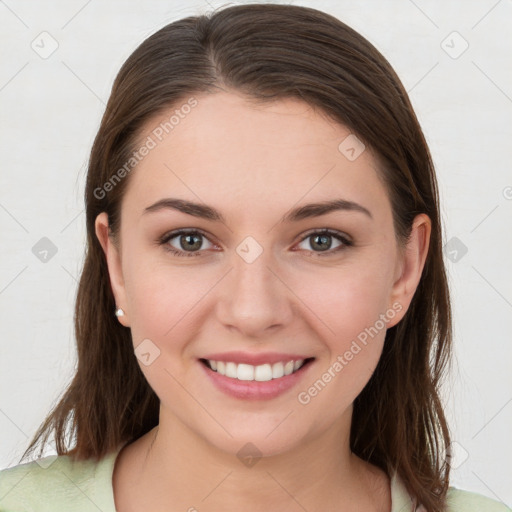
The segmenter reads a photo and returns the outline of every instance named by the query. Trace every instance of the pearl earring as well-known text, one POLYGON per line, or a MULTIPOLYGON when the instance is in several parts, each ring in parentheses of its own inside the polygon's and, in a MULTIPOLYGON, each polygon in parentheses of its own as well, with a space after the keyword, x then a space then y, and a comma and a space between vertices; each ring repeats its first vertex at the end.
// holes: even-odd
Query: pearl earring
POLYGON ((116 309, 115 314, 116 317, 124 316, 124 312, 121 308, 117 308, 119 309, 116 309))

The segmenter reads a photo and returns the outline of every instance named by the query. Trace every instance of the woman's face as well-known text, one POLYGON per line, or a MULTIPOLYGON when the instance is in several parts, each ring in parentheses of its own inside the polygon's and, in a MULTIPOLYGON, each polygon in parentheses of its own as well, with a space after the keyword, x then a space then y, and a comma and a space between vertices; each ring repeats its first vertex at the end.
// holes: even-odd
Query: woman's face
MULTIPOLYGON (((249 441, 264 455, 280 453, 321 435, 345 433, 350 422, 351 404, 371 377, 381 354, 386 331, 403 317, 419 280, 428 244, 429 220, 418 216, 410 251, 402 259, 395 238, 390 200, 376 170, 376 160, 344 126, 332 122, 301 101, 289 99, 258 106, 234 92, 196 96, 191 108, 176 106, 146 124, 137 147, 149 148, 131 173, 122 205, 119 251, 108 241, 107 253, 111 280, 117 304, 126 312, 120 321, 130 327, 139 365, 161 402, 161 422, 177 422, 211 444, 234 454, 249 441), (255 362, 252 366, 227 365, 244 380, 255 370, 260 379, 278 376, 270 381, 240 380, 214 372, 200 360, 214 356, 216 360, 255 362), (271 362, 315 358, 296 373, 278 378, 280 369, 271 362), (334 201, 353 207, 320 210, 306 205, 334 201), (180 212, 177 201, 197 203, 180 212), (241 359, 222 353, 237 352, 241 359), (165 124, 174 113, 173 125, 165 124), (176 234, 181 229, 194 233, 176 234)), ((99 239, 107 219, 104 213, 96 220, 99 239)))

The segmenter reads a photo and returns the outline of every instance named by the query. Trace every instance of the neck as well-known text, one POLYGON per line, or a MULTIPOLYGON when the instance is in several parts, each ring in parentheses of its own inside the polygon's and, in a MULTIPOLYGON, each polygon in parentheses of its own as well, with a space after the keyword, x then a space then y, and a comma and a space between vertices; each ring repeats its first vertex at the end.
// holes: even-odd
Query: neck
POLYGON ((294 449, 269 456, 259 457, 255 447, 248 446, 241 452, 237 449, 232 453, 221 450, 197 435, 176 418, 161 412, 159 426, 123 450, 125 463, 115 474, 114 489, 117 511, 122 512, 141 509, 174 511, 221 510, 228 512, 243 510, 247 512, 282 510, 306 510, 310 512, 342 509, 347 512, 356 510, 375 511, 390 511, 389 482, 383 473, 350 452, 349 441, 351 414, 347 414, 341 423, 335 425, 321 436, 304 441, 294 449))

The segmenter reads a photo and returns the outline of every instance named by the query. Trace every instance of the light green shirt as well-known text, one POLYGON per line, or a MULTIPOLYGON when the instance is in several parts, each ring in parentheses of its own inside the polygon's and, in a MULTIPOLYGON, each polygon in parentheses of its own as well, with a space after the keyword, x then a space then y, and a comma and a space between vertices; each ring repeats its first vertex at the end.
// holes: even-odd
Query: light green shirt
MULTIPOLYGON (((112 484, 113 469, 116 458, 123 445, 97 462, 90 460, 73 462, 70 456, 49 456, 0 471, 0 512, 116 512, 112 484)), ((510 508, 499 502, 475 493, 460 490, 450 487, 448 494, 448 512, 512 512, 510 508)), ((395 474, 391 479, 391 488, 392 512, 413 512, 413 502, 399 477, 395 474)))

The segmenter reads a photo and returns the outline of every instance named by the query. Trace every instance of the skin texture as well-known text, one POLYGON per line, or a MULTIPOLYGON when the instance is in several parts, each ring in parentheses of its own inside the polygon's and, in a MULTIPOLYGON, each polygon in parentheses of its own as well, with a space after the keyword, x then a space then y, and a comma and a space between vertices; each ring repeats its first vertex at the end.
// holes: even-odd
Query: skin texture
MULTIPOLYGON (((406 252, 397 250, 390 200, 376 170, 377 163, 368 148, 352 162, 337 147, 351 132, 301 101, 289 99, 259 106, 233 90, 195 96, 199 104, 133 169, 122 205, 119 246, 107 236, 108 218, 104 212, 96 218, 96 233, 106 254, 111 282, 117 305, 126 312, 118 321, 131 329, 134 348, 147 338, 159 348, 161 354, 148 366, 138 363, 161 402, 159 426, 124 449, 117 460, 113 481, 116 506, 122 512, 139 509, 220 511, 299 511, 342 510, 390 511, 391 502, 387 475, 352 454, 349 445, 352 404, 370 378, 382 353, 385 327, 306 405, 299 403, 297 394, 308 389, 347 350, 358 335, 396 305, 388 329, 404 316, 418 284, 428 250, 431 223, 426 215, 417 215, 406 252), (306 376, 295 387, 276 398, 262 401, 242 400, 225 395, 210 384, 198 359, 209 353, 229 351, 298 353, 316 358, 306 376), (308 203, 340 198, 356 202, 370 210, 373 219, 357 211, 339 211, 296 222, 280 222, 289 209, 308 203), (144 214, 144 209, 166 196, 212 205, 225 216, 226 223, 198 218, 170 209, 144 214), (207 238, 199 237, 200 255, 178 257, 157 243, 160 237, 179 228, 202 229, 207 238), (342 243, 331 237, 330 255, 318 248, 311 230, 333 229, 349 237, 353 244, 333 253, 342 243), (248 235, 254 238, 264 251, 249 265, 235 250, 248 235), (236 453, 250 441, 263 455, 252 468, 241 463, 236 453)), ((175 109, 146 123, 140 138, 141 142, 175 109)), ((166 243, 186 253, 179 235, 166 243)))

